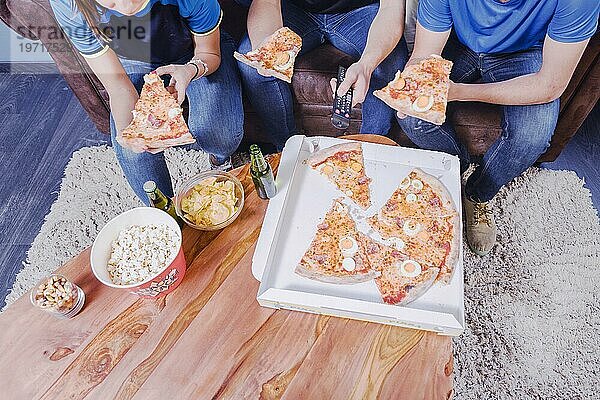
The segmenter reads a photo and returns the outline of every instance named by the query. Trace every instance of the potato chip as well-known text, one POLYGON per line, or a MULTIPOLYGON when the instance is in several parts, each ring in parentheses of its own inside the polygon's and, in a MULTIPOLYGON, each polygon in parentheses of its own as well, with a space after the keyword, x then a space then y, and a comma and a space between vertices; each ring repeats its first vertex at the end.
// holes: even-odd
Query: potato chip
POLYGON ((197 225, 204 226, 212 226, 221 224, 231 217, 237 210, 236 204, 238 200, 235 193, 235 186, 233 182, 229 180, 218 181, 214 176, 203 180, 192 188, 181 201, 181 207, 187 219, 197 225))

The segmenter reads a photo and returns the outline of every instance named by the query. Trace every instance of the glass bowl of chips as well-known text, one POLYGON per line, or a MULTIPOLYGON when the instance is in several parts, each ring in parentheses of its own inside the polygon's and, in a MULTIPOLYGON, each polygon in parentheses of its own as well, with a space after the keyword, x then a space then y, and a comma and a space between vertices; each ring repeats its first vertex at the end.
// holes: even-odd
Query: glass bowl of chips
POLYGON ((209 231, 220 230, 232 223, 240 214, 244 204, 244 190, 240 181, 230 173, 218 171, 206 171, 198 174, 185 181, 175 196, 175 205, 177 214, 184 220, 187 225, 199 230, 209 231))

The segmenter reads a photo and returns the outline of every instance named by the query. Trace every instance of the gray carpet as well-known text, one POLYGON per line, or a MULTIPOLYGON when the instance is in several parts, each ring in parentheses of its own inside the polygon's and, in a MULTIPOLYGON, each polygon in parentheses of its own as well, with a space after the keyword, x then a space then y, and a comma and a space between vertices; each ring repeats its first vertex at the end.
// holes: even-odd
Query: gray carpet
MULTIPOLYGON (((489 256, 482 258, 475 256, 465 248, 465 302, 468 326, 464 334, 454 340, 455 358, 455 400, 504 399, 597 399, 600 386, 600 277, 600 225, 588 191, 574 172, 532 169, 500 193, 495 199, 496 213, 500 231, 499 243, 489 256)), ((126 184, 111 149, 105 147, 83 148, 75 152, 65 172, 60 194, 47 217, 28 254, 27 261, 6 301, 10 303, 26 291, 44 274, 56 268, 88 246, 104 223, 122 211, 140 204, 126 184)), ((178 149, 167 152, 168 164, 176 184, 183 178, 207 168, 207 157, 202 153, 178 149)))

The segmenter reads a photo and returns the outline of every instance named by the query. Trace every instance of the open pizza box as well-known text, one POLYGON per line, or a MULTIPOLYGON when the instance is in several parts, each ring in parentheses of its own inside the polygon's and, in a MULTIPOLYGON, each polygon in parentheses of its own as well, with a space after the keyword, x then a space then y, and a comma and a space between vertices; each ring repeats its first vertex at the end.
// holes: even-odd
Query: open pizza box
MULTIPOLYGON (((308 137, 297 135, 288 140, 283 151, 276 180, 278 193, 269 203, 252 262, 252 273, 260 283, 257 299, 261 306, 335 316, 431 331, 444 335, 458 336, 464 329, 464 303, 462 237, 459 246, 460 255, 450 284, 436 283, 420 298, 404 306, 384 304, 374 281, 348 285, 324 283, 297 275, 294 271, 297 264, 313 239, 317 226, 331 206, 333 199, 343 196, 335 186, 304 162, 314 151, 347 141, 339 138, 323 137, 308 137)), ((459 159, 444 153, 368 143, 362 143, 366 174, 372 178, 371 187, 372 206, 364 211, 347 198, 343 202, 348 205, 359 230, 375 239, 381 240, 366 223, 366 217, 376 213, 396 189, 401 180, 414 168, 419 168, 441 180, 448 189, 460 214, 461 207, 459 159)))

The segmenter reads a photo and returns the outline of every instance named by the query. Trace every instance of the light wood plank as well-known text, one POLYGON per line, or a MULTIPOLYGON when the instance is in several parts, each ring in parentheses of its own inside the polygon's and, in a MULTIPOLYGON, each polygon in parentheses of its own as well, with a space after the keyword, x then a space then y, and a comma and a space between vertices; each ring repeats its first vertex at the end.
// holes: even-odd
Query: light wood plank
POLYGON ((82 351, 107 324, 119 317, 122 312, 136 302, 137 297, 103 286, 89 271, 89 250, 87 250, 59 270, 81 287, 86 294, 86 304, 80 314, 69 320, 60 320, 34 308, 29 301, 27 296, 22 297, 0 315, 0 343, 2 347, 0 354, 0 381, 4 382, 3 389, 12 398, 20 399, 27 398, 37 398, 47 390, 70 364, 80 355, 82 351))
POLYGON ((446 365, 451 362, 451 339, 415 330, 336 318, 331 318, 324 333, 317 341, 298 371, 282 399, 314 398, 319 399, 409 399, 413 400, 430 399, 446 399, 452 389, 451 370, 445 369, 446 365), (324 371, 316 377, 314 371, 324 371))
MULTIPOLYGON (((198 314, 177 342, 164 357, 160 359, 152 374, 141 386, 133 398, 138 399, 159 399, 172 394, 172 389, 176 386, 179 398, 211 398, 212 393, 216 393, 236 361, 234 355, 260 328, 267 319, 273 314, 274 310, 257 307, 255 296, 247 296, 247 293, 256 292, 258 285, 257 280, 249 280, 247 272, 238 266, 231 273, 220 288, 198 314)), ((132 398, 125 385, 117 398, 132 398)), ((251 262, 252 253, 248 253, 241 263, 247 265, 251 262)))
POLYGON ((281 310, 275 312, 256 334, 239 349, 234 356, 236 361, 216 393, 210 398, 215 399, 250 399, 273 400, 280 399, 316 340, 321 334, 330 317, 281 310))

